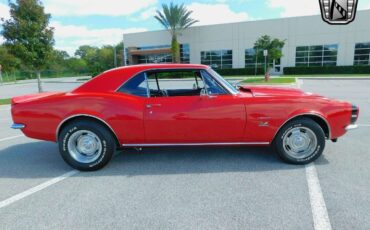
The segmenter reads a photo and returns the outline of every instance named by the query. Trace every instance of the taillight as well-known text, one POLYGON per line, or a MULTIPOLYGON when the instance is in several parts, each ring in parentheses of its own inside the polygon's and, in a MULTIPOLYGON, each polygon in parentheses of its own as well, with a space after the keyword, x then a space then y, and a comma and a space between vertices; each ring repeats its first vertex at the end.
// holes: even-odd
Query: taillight
POLYGON ((357 106, 353 105, 352 106, 351 120, 351 124, 353 124, 357 121, 359 114, 359 108, 357 106))

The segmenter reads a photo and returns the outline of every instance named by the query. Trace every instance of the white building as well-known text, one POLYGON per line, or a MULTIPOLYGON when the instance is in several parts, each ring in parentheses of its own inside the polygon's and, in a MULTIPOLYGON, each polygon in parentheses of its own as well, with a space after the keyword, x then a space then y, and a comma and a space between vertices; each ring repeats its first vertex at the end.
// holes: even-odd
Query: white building
MULTIPOLYGON (((347 25, 329 25, 322 20, 321 15, 265 20, 192 27, 184 31, 179 38, 181 46, 181 58, 184 63, 206 64, 221 68, 256 68, 256 62, 253 47, 256 40, 263 35, 267 35, 286 41, 283 51, 284 56, 279 60, 274 61, 274 72, 282 72, 284 67, 305 66, 337 66, 370 65, 370 10, 357 12, 355 21, 347 25)), ((127 48, 126 52, 127 64, 132 64, 156 62, 171 62, 170 47, 171 37, 167 30, 127 34, 124 35, 124 43, 127 48)))

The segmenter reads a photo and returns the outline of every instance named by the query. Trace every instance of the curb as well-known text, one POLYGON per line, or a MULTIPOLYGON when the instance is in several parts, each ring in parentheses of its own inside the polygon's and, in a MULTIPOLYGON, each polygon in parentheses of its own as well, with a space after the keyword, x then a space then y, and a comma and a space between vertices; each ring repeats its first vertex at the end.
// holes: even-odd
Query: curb
POLYGON ((304 79, 313 80, 370 80, 370 78, 368 77, 297 77, 297 79, 306 80, 304 79))

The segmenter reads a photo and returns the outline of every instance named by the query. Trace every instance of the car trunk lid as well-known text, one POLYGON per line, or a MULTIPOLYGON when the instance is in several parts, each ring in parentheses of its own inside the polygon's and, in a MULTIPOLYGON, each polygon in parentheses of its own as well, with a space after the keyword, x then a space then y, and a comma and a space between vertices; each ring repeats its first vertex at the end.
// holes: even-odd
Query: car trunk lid
POLYGON ((21 96, 13 97, 11 101, 12 105, 28 102, 36 100, 43 98, 55 96, 58 96, 64 94, 64 92, 43 92, 45 93, 41 93, 25 95, 21 96))

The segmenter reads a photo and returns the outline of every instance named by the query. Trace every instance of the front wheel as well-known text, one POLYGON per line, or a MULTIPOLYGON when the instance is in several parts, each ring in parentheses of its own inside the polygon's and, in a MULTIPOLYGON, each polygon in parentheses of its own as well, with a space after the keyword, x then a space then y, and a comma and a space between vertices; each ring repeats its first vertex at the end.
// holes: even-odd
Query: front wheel
POLYGON ((278 156, 283 160, 289 163, 296 164, 307 164, 317 159, 322 153, 325 147, 325 135, 321 127, 314 121, 308 118, 302 118, 291 121, 284 125, 278 133, 275 140, 275 145, 278 156))
POLYGON ((94 171, 102 168, 109 162, 113 155, 116 148, 115 140, 110 131, 104 126, 98 123, 90 121, 80 120, 81 121, 76 121, 69 124, 64 127, 59 136, 59 148, 62 158, 73 168, 83 171, 94 171))

